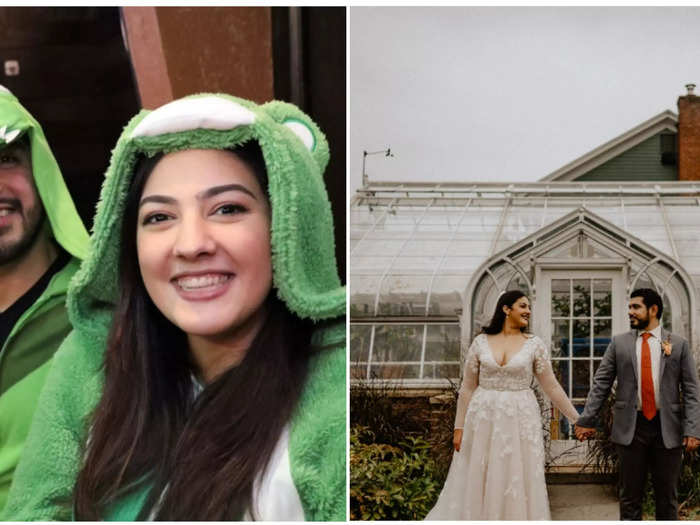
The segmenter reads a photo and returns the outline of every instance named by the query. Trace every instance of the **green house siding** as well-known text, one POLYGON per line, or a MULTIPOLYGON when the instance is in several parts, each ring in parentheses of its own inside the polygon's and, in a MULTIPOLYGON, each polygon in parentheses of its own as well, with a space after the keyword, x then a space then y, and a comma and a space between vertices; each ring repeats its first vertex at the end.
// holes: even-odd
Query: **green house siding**
POLYGON ((575 179, 579 181, 673 181, 678 179, 677 166, 673 165, 662 165, 661 160, 662 143, 661 132, 623 153, 575 179))

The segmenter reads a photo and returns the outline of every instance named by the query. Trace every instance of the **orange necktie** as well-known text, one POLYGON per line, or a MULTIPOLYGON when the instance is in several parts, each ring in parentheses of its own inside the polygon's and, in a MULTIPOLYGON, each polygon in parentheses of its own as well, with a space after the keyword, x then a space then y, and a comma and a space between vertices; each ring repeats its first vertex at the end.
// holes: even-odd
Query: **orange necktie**
POLYGON ((656 409, 652 373, 650 349, 648 342, 648 338, 652 335, 649 331, 642 334, 641 359, 641 387, 642 409, 643 415, 649 420, 653 419, 656 413, 656 409))

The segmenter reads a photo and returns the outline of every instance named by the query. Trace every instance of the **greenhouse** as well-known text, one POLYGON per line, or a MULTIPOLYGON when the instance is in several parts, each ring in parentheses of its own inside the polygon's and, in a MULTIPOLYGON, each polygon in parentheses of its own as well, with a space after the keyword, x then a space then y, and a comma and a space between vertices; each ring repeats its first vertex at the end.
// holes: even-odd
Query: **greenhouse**
POLYGON ((350 250, 351 376, 353 381, 370 380, 399 384, 403 388, 446 388, 459 381, 461 354, 492 314, 500 292, 518 287, 530 295, 533 311, 530 329, 549 344, 555 374, 580 411, 611 335, 628 330, 627 297, 634 288, 654 287, 664 298, 663 326, 688 338, 697 358, 699 345, 697 321, 700 278, 700 183, 674 182, 544 182, 509 184, 488 183, 468 184, 369 183, 357 192, 350 204, 350 250))

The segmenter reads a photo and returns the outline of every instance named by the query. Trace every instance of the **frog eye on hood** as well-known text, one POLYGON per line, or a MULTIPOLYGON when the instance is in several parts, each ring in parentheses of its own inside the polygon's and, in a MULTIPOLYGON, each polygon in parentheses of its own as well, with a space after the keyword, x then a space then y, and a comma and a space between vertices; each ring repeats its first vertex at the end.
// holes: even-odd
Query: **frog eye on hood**
POLYGON ((5 87, 2 85, 0 85, 0 93, 6 93, 11 94, 10 90, 5 87))
POLYGON ((313 151, 316 144, 315 138, 311 129, 303 122, 300 120, 291 118, 282 122, 282 124, 290 129, 302 142, 309 151, 313 151))
POLYGON ((0 140, 4 141, 6 144, 10 144, 22 131, 18 129, 7 132, 7 126, 3 126, 0 130, 0 140))
POLYGON ((196 129, 230 130, 239 126, 249 125, 255 123, 255 114, 243 106, 233 101, 214 96, 181 99, 164 105, 148 114, 133 130, 130 137, 155 136, 167 133, 172 133, 196 129))

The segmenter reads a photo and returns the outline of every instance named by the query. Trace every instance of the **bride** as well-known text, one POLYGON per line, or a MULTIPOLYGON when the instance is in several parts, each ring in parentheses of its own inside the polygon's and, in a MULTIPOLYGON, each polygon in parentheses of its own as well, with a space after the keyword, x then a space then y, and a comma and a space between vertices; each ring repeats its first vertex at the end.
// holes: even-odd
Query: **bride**
POLYGON ((550 515, 544 472, 545 459, 540 409, 531 387, 532 377, 536 377, 545 393, 572 424, 577 420, 578 413, 555 378, 550 362, 547 348, 541 339, 525 332, 530 318, 530 301, 521 291, 513 290, 501 294, 491 322, 473 341, 466 356, 463 377, 458 400, 453 443, 455 450, 447 478, 437 503, 425 520, 548 520, 550 515))

